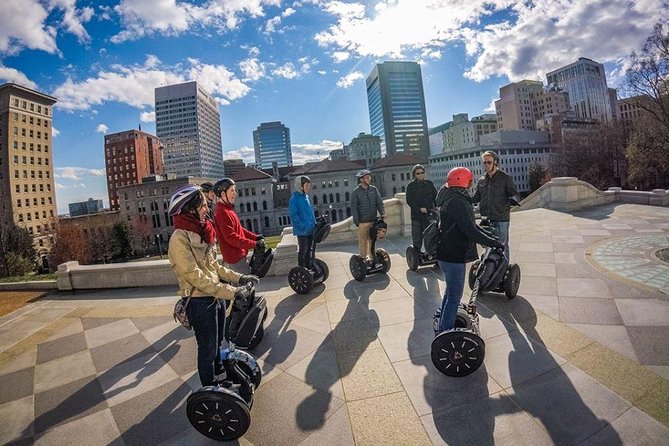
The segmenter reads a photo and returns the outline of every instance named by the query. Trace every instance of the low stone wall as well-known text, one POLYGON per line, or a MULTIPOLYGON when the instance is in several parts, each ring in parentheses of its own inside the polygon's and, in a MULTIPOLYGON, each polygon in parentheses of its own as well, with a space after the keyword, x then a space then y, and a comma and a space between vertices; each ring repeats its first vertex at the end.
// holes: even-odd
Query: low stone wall
POLYGON ((154 260, 152 261, 120 263, 99 265, 81 265, 76 261, 70 261, 59 265, 56 275, 59 290, 66 291, 92 289, 119 288, 170 285, 177 286, 176 276, 170 267, 168 260, 154 260))
POLYGON ((0 283, 0 291, 42 291, 58 290, 57 281, 53 280, 46 280, 44 281, 30 281, 20 282, 0 283))
POLYGON ((525 210, 537 208, 546 208, 561 211, 573 211, 594 206, 615 202, 620 202, 662 206, 669 206, 669 190, 657 189, 650 192, 623 190, 617 186, 602 192, 590 184, 573 177, 558 177, 543 185, 536 191, 523 200, 519 210, 525 210))

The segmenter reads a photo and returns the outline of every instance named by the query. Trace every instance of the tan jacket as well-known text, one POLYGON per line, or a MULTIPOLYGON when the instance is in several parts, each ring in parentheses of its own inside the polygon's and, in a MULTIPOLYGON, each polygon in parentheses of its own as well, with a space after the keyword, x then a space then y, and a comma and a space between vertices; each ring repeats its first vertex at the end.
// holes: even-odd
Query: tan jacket
POLYGON ((199 234, 181 229, 177 229, 170 238, 168 254, 171 266, 177 277, 181 296, 213 296, 233 301, 236 287, 220 282, 221 279, 236 286, 242 275, 219 264, 216 260, 216 244, 210 245, 202 241, 199 234))

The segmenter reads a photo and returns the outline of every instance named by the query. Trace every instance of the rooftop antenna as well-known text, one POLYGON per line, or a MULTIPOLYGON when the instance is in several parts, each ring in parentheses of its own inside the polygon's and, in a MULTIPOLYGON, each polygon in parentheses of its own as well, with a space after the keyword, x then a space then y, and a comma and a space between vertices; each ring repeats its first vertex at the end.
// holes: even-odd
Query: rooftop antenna
POLYGON ((141 124, 142 123, 138 124, 138 128, 140 132, 142 129, 141 128, 141 124))

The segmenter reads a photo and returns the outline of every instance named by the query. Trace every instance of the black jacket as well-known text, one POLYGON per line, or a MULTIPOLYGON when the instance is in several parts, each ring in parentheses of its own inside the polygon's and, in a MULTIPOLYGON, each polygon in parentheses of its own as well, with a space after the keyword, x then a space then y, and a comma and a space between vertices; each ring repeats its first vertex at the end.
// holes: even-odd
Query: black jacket
POLYGON ((440 233, 437 251, 437 259, 443 261, 454 263, 466 263, 477 259, 476 243, 491 247, 500 247, 504 245, 487 235, 476 225, 473 208, 470 200, 464 189, 446 189, 443 193, 443 202, 440 212, 440 233))
POLYGON ((476 187, 476 191, 473 198, 474 203, 480 202, 480 212, 482 216, 486 216, 493 222, 505 222, 510 221, 510 205, 508 201, 508 197, 513 197, 519 195, 512 179, 506 172, 498 169, 493 177, 489 177, 487 173, 479 179, 476 187))
POLYGON ((368 188, 364 188, 359 185, 352 191, 351 204, 351 210, 354 224, 357 226, 361 223, 372 222, 377 218, 377 213, 382 216, 385 212, 385 209, 382 198, 376 187, 371 184, 368 188))
POLYGON ((435 208, 435 200, 437 192, 433 183, 429 180, 413 180, 408 185, 406 191, 406 198, 408 206, 411 208, 411 215, 412 219, 419 219, 425 215, 420 212, 420 208, 425 208, 429 210, 435 208))

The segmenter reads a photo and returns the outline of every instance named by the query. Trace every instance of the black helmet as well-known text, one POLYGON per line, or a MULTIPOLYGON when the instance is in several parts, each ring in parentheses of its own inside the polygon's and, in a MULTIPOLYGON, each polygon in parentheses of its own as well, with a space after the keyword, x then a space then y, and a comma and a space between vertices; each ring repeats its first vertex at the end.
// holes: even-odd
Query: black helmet
POLYGON ((358 172, 357 171, 356 178, 358 179, 358 183, 364 176, 368 175, 372 175, 370 171, 366 169, 363 169, 358 172))
POLYGON ((213 188, 213 184, 210 182, 205 182, 200 185, 200 186, 202 190, 205 194, 210 192, 213 188))
POLYGON ((235 185, 235 181, 230 178, 222 178, 217 181, 213 186, 213 190, 216 196, 219 197, 222 192, 226 192, 230 187, 235 185))

